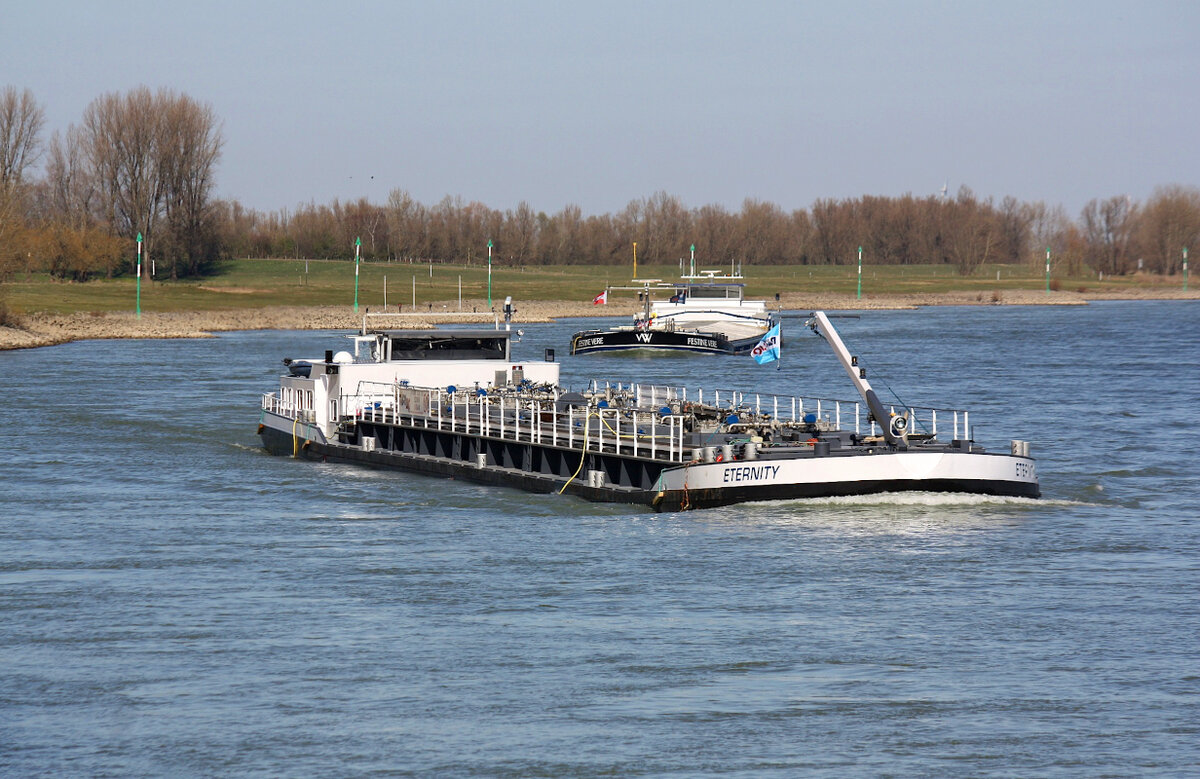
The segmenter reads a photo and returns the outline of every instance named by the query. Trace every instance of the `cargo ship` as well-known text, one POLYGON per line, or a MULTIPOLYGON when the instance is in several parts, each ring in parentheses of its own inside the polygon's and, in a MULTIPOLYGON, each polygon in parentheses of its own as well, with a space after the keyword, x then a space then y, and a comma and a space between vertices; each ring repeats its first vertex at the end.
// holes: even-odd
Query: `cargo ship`
POLYGON ((349 348, 311 358, 287 358, 278 389, 262 396, 258 434, 269 453, 302 459, 355 463, 544 493, 566 494, 593 501, 641 505, 661 512, 700 509, 744 502, 914 491, 952 492, 1033 498, 1041 496, 1036 466, 1027 441, 1013 440, 1009 451, 991 452, 974 442, 969 411, 884 404, 824 313, 815 311, 807 325, 828 342, 858 391, 857 400, 842 400, 632 383, 591 382, 577 391, 562 387, 551 349, 538 361, 513 360, 511 330, 497 322, 494 328, 401 330, 372 327, 367 316, 349 348))
POLYGON ((750 351, 773 323, 764 300, 746 300, 743 278, 740 274, 721 275, 718 271, 707 270, 683 276, 679 282, 666 283, 656 279, 641 280, 640 286, 610 287, 606 291, 636 291, 644 304, 631 325, 619 325, 606 329, 592 329, 578 332, 572 337, 571 354, 585 354, 638 349, 686 353, 743 354, 750 351))

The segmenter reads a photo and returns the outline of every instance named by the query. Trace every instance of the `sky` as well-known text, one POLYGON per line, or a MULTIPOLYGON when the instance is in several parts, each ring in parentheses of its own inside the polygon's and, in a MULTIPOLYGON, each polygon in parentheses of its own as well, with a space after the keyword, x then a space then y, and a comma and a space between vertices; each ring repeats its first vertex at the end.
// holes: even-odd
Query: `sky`
POLYGON ((703 0, 622 2, 302 2, 96 2, 12 2, 0 17, 0 84, 30 89, 46 114, 46 136, 79 123, 88 104, 104 94, 165 87, 213 106, 224 141, 215 194, 264 212, 364 198, 381 205, 396 188, 430 206, 449 196, 504 211, 524 203, 551 214, 574 204, 586 215, 618 212, 631 202, 665 191, 692 209, 714 203, 736 212, 746 199, 773 202, 786 211, 809 208, 819 198, 955 194, 965 185, 978 196, 1061 205, 1074 218, 1090 199, 1125 195, 1142 202, 1162 185, 1200 186, 1200 2, 1023 2, 707 2, 703 0))

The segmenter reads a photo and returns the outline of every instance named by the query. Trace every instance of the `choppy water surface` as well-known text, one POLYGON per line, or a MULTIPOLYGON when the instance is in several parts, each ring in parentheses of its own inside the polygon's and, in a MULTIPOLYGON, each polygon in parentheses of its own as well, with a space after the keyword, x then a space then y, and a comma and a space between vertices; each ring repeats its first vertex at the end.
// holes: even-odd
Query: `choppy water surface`
MULTIPOLYGON (((954 308, 872 313, 834 321, 880 390, 894 389, 908 404, 968 407, 983 443, 1006 449, 1009 437, 1032 440, 1045 494, 1042 501, 915 495, 756 504, 668 515, 387 472, 269 457, 257 448, 258 395, 275 387, 282 356, 318 356, 332 343, 329 333, 243 332, 203 340, 86 342, 0 355, 5 384, 0 488, 0 774, 13 775, 812 776, 1184 776, 1200 774, 1200 508, 1195 478, 1200 456, 1200 305, 1114 302, 1079 308, 954 308)), ((788 319, 782 369, 742 359, 568 357, 569 334, 589 321, 524 326, 524 360, 556 348, 567 384, 593 377, 850 397, 852 389, 824 344, 788 319)))

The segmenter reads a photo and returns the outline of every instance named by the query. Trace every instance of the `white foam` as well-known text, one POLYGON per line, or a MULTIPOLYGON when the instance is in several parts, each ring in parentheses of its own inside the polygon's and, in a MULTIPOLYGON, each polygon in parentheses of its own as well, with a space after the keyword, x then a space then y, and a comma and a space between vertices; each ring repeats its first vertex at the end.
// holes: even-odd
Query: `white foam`
POLYGON ((846 496, 836 496, 787 501, 791 504, 849 506, 921 506, 928 507, 949 506, 1013 506, 1033 508, 1051 506, 1086 505, 1075 501, 1048 500, 1020 497, 985 495, 966 493, 920 492, 909 492, 905 491, 846 496))

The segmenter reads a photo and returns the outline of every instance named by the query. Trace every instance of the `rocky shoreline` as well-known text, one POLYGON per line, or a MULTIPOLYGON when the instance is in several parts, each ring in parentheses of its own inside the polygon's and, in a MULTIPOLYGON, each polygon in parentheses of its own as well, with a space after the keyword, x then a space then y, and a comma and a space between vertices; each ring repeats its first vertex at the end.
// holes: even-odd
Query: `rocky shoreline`
MULTIPOLYGON (((16 327, 0 327, 0 350, 41 347, 88 339, 139 338, 187 338, 210 337, 217 331, 272 329, 350 330, 362 327, 362 313, 355 313, 350 306, 302 307, 280 306, 256 309, 235 309, 165 313, 143 312, 140 318, 131 312, 56 314, 39 313, 22 316, 16 327)), ((865 310, 900 309, 942 305, 1083 305, 1096 300, 1200 300, 1200 291, 1146 289, 1115 293, 1090 293, 1007 290, 985 294, 961 292, 900 295, 871 295, 860 300, 851 295, 785 293, 778 304, 785 310, 865 310)), ((572 317, 601 316, 631 317, 639 309, 635 300, 615 300, 606 306, 594 306, 588 301, 517 301, 514 322, 543 322, 572 317)), ((486 300, 464 300, 462 312, 477 310, 482 313, 459 313, 458 301, 440 301, 415 312, 410 308, 397 312, 390 306, 387 312, 405 314, 388 322, 389 326, 419 328, 450 321, 464 323, 494 322, 494 315, 487 311, 486 300)))

